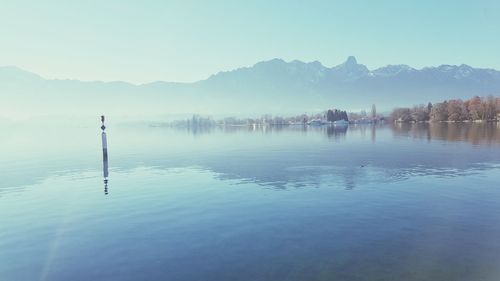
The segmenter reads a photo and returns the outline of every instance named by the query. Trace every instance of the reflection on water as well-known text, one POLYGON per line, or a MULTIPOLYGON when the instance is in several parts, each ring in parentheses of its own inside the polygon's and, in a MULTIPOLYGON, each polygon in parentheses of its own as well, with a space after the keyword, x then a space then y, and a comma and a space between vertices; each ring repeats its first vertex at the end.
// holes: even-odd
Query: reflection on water
MULTIPOLYGON (((261 185, 278 188, 328 185, 354 189, 359 182, 373 181, 386 182, 403 180, 417 176, 460 176, 496 167, 500 158, 500 129, 496 123, 478 124, 410 124, 331 126, 286 126, 210 128, 204 131, 190 131, 167 128, 113 128, 113 168, 123 170, 144 166, 168 168, 185 167, 199 167, 215 172, 220 179, 238 179, 242 182, 253 182, 261 185)), ((42 132, 19 131, 1 140, 0 147, 4 150, 6 157, 0 161, 0 167, 4 172, 4 179, 0 184, 0 191, 6 188, 31 184, 52 174, 58 174, 79 170, 91 170, 96 168, 97 152, 100 148, 93 148, 97 143, 90 138, 96 134, 89 129, 69 131, 70 140, 50 139, 50 135, 42 132), (24 142, 21 150, 18 142, 24 142)), ((107 158, 103 155, 103 174, 107 191, 108 166, 107 158)))
POLYGON ((500 281, 500 225, 497 220, 500 209, 500 144, 497 124, 391 124, 386 126, 312 127, 302 126, 218 128, 190 131, 167 128, 113 127, 109 145, 113 154, 109 169, 113 176, 113 193, 102 196, 102 181, 104 176, 104 193, 108 193, 108 164, 95 128, 69 129, 61 134, 61 130, 29 129, 0 130, 0 239, 0 280, 86 280, 267 281, 283 280, 398 281, 442 280, 467 281, 473 280, 500 281))
POLYGON ((341 139, 345 138, 347 131, 348 126, 327 126, 326 131, 328 137, 330 138, 337 139, 341 139))
POLYGON ((104 194, 107 195, 109 194, 108 189, 108 179, 104 179, 104 194))
POLYGON ((395 134, 401 136, 408 136, 414 138, 424 138, 428 140, 443 140, 451 142, 463 141, 477 145, 482 144, 500 144, 500 123, 486 123, 482 124, 470 123, 418 123, 414 124, 406 123, 400 123, 394 124, 392 128, 395 134))
POLYGON ((397 136, 404 136, 432 140, 445 140, 451 142, 463 141, 475 144, 500 144, 500 123, 493 122, 477 123, 453 123, 443 122, 441 123, 411 123, 377 124, 360 124, 345 126, 336 126, 332 125, 318 126, 309 126, 297 125, 293 126, 279 125, 257 126, 202 127, 188 128, 175 128, 176 131, 197 135, 217 134, 222 132, 227 133, 243 133, 241 132, 272 134, 283 132, 315 132, 319 134, 324 134, 329 138, 343 140, 348 132, 357 132, 359 136, 365 137, 369 134, 372 142, 376 141, 377 131, 390 129, 397 136))
MULTIPOLYGON (((496 146, 471 146, 463 142, 464 138, 441 139, 442 135, 452 130, 445 130, 448 124, 434 127, 427 124, 409 124, 405 128, 416 133, 405 135, 396 126, 370 125, 361 125, 345 127, 324 126, 320 127, 306 127, 300 126, 284 128, 283 127, 253 128, 253 133, 265 133, 283 141, 278 144, 266 146, 242 145, 242 149, 231 151, 221 151, 198 160, 195 164, 209 169, 219 174, 221 179, 240 179, 245 182, 255 182, 261 185, 279 188, 328 185, 335 186, 343 186, 347 189, 354 189, 359 182, 380 182, 401 181, 417 176, 451 177, 472 174, 488 169, 495 169, 500 158, 500 152, 496 146), (416 142, 400 136, 405 136, 418 140, 421 136, 436 137, 433 143, 416 142), (335 144, 321 139, 322 135, 327 136, 327 140, 335 140, 335 144), (442 132, 437 136, 435 132, 442 132), (311 134, 317 137, 312 139, 311 134)), ((491 137, 499 129, 494 126, 477 124, 468 126, 481 127, 474 130, 490 131, 484 143, 499 145, 500 141, 491 137)), ((238 132, 238 129, 232 129, 232 133, 238 132)))

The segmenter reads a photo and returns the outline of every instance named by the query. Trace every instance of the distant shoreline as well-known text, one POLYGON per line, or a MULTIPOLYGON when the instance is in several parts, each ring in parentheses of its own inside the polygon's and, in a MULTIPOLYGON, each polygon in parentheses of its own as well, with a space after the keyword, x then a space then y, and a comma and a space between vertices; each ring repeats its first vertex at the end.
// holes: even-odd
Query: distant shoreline
POLYGON ((437 123, 472 123, 476 124, 487 123, 496 123, 500 122, 500 120, 466 120, 452 121, 448 120, 438 121, 428 121, 430 120, 422 121, 408 121, 394 120, 393 123, 406 123, 410 124, 415 123, 430 123, 428 124, 437 123))

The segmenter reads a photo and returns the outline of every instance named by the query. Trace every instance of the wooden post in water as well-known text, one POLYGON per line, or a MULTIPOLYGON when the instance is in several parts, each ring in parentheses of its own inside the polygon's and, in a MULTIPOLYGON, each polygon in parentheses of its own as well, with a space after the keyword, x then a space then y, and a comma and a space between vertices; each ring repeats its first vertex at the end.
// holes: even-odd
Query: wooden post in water
POLYGON ((106 127, 104 123, 105 121, 105 117, 103 114, 101 117, 102 127, 101 125, 102 132, 101 137, 102 135, 102 140, 103 160, 103 174, 105 187, 104 188, 104 192, 107 196, 108 192, 108 186, 107 188, 108 180, 108 174, 109 176, 108 169, 108 161, 107 140, 106 133, 105 131, 106 127))

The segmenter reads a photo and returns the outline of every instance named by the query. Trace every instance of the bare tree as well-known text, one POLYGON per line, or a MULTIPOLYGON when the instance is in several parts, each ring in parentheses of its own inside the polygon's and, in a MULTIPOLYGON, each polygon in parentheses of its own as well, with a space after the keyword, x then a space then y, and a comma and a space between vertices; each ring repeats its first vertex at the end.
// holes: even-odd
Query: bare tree
POLYGON ((421 104, 422 105, 415 106, 412 108, 411 113, 411 117, 413 121, 420 122, 426 121, 427 117, 426 109, 425 105, 421 104))
POLYGON ((397 108, 393 110, 392 117, 395 120, 402 122, 416 121, 417 122, 430 120, 433 121, 452 121, 457 122, 469 120, 498 120, 500 112, 500 97, 495 97, 491 96, 485 97, 481 97, 475 96, 469 100, 463 101, 459 99, 446 101, 433 105, 429 102, 427 106, 422 105, 414 106, 410 109, 406 108, 397 108))
POLYGON ((391 117, 394 121, 403 122, 408 122, 412 121, 411 111, 410 108, 395 108, 392 113, 391 116, 391 117))
POLYGON ((466 120, 468 119, 468 115, 467 110, 462 100, 449 100, 447 104, 448 116, 448 120, 457 122, 466 120))
POLYGON ((438 103, 433 106, 430 115, 430 120, 433 121, 447 121, 448 119, 448 114, 447 103, 446 101, 442 103, 438 103))

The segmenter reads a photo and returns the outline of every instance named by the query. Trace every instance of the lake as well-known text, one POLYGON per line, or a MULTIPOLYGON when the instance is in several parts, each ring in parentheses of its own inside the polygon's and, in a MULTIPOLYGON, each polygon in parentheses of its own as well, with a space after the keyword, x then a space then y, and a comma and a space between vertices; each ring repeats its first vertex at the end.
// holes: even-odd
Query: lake
POLYGON ((342 127, 252 127, 179 129, 136 125, 110 124, 107 129, 109 153, 109 181, 106 189, 103 180, 100 123, 95 126, 63 127, 9 126, 0 133, 0 280, 201 280, 205 281, 266 280, 407 280, 500 281, 500 124, 423 124, 369 125, 342 127))

